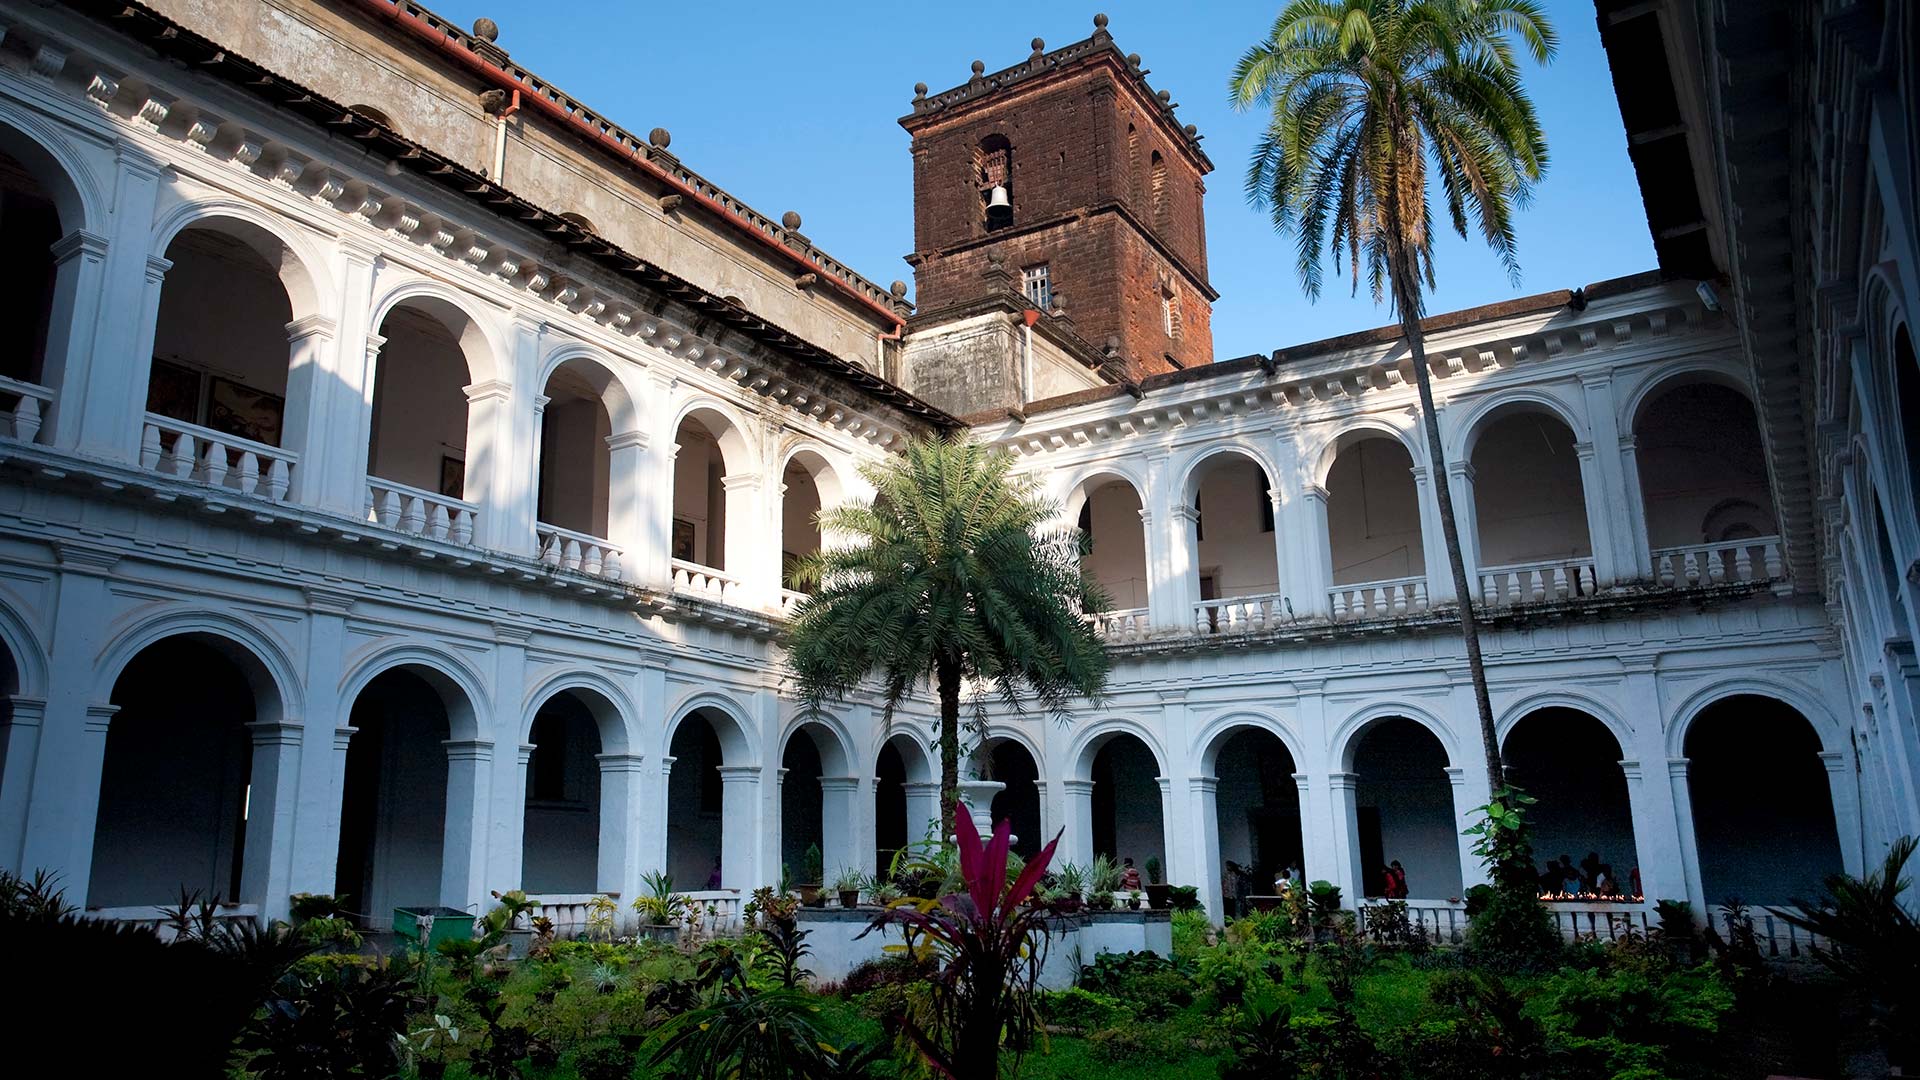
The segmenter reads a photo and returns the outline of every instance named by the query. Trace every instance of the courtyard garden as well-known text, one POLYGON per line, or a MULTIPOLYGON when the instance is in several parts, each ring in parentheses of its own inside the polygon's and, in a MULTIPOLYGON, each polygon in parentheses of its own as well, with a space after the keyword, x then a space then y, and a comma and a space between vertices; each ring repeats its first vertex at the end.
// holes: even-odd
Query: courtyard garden
POLYGON ((52 880, 6 878, 0 940, 14 962, 4 1005, 16 1031, 56 1031, 84 1012, 101 1037, 64 1039, 59 1053, 79 1075, 169 1073, 240 1078, 421 1077, 625 1080, 638 1077, 765 1078, 955 1077, 982 1078, 1496 1077, 1621 1079, 1876 1075, 1911 1051, 1917 929, 1900 904, 1909 842, 1864 880, 1837 877, 1800 919, 1830 943, 1811 963, 1774 961, 1737 910, 1700 929, 1685 905, 1663 904, 1660 926, 1603 940, 1535 939, 1526 953, 1498 903, 1482 894, 1463 945, 1435 945, 1394 902, 1371 907, 1364 932, 1329 885, 1291 891, 1285 904, 1216 926, 1197 908, 1173 911, 1173 952, 1084 956, 1070 987, 1039 987, 1049 937, 1080 907, 1048 870, 1052 846, 1028 862, 1008 858, 1004 825, 994 838, 930 847, 895 880, 903 896, 868 909, 875 928, 894 927, 905 938, 834 985, 813 978, 799 898, 768 887, 753 894, 744 933, 716 936, 670 892, 643 899, 644 915, 676 932, 617 936, 604 924, 562 941, 522 895, 507 892, 472 931, 432 945, 367 940, 322 897, 302 897, 293 923, 222 922, 215 907, 185 898, 160 931, 87 920, 70 911, 52 880))

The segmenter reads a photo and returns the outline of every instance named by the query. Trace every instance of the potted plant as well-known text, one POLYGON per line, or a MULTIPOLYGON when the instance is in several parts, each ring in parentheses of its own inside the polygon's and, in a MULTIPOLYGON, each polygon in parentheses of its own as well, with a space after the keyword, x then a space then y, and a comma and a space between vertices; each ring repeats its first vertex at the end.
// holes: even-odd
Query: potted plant
POLYGON ((1083 905, 1083 896, 1086 886, 1086 871, 1075 863, 1067 863, 1060 869, 1056 887, 1056 907, 1064 913, 1073 913, 1079 911, 1083 905))
POLYGON ((843 909, 852 909, 858 907, 860 895, 865 885, 864 879, 858 870, 851 867, 845 867, 838 874, 833 885, 843 909))
POLYGON ((523 891, 517 889, 504 892, 494 891, 490 894, 499 903, 484 918, 487 935, 501 937, 507 941, 509 959, 524 959, 530 948, 533 930, 530 920, 531 914, 541 906, 541 901, 529 899, 523 891))
POLYGON ((1144 898, 1139 889, 1127 890, 1126 899, 1126 910, 1142 910, 1146 906, 1144 898))
POLYGON ((677 937, 685 906, 685 899, 673 891, 674 879, 663 871, 651 871, 642 875, 642 881, 647 890, 633 902, 633 908, 641 917, 640 935, 651 940, 672 943, 677 937))
POLYGON ((1171 887, 1165 884, 1162 864, 1158 856, 1150 856, 1146 859, 1145 868, 1148 879, 1146 893, 1149 904, 1155 909, 1167 909, 1169 901, 1171 887))
POLYGON ((1172 909, 1178 911, 1196 910, 1199 906, 1198 891, 1197 886, 1169 886, 1169 902, 1172 909))
POLYGON ((803 903, 810 907, 823 907, 824 901, 822 896, 823 868, 823 857, 819 844, 810 844, 803 854, 802 878, 798 887, 803 903))
POLYGON ((1088 903, 1089 907, 1097 911, 1110 911, 1115 905, 1115 894, 1120 887, 1121 875, 1120 869, 1108 855, 1100 854, 1095 857, 1091 868, 1088 903))

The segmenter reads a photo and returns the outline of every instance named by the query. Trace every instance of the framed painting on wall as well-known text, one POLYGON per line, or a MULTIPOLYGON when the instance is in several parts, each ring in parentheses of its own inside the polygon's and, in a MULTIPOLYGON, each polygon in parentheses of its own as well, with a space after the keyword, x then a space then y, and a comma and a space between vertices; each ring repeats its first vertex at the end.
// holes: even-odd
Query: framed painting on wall
POLYGON ((672 525, 671 550, 673 559, 688 562, 697 562, 695 555, 695 539, 696 533, 694 523, 688 520, 675 518, 672 525))
POLYGON ((187 423, 197 423, 199 419, 201 374, 194 369, 156 358, 152 363, 146 407, 147 411, 171 419, 187 423))
POLYGON ((284 408, 284 398, 223 378, 215 377, 210 380, 208 411, 208 426, 222 432, 272 446, 280 445, 284 408))
POLYGON ((464 458, 449 455, 442 455, 439 493, 446 497, 464 500, 464 458))

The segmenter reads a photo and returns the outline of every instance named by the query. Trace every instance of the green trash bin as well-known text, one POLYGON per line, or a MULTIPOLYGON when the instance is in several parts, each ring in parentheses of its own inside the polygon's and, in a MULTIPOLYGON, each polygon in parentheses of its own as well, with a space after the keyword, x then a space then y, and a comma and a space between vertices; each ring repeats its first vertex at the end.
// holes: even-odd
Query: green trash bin
POLYGON ((399 937, 412 941, 425 950, 435 950, 442 941, 471 939, 475 916, 467 911, 445 907, 396 907, 394 915, 394 930, 399 937))

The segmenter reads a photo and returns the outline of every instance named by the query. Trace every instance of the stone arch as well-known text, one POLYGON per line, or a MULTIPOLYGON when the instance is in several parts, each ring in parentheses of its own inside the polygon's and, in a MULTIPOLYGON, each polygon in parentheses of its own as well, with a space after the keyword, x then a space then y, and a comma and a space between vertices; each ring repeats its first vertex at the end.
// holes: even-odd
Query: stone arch
POLYGON ((1586 713, 1606 728, 1622 751, 1623 758, 1634 759, 1636 742, 1631 724, 1621 718, 1619 710, 1611 703, 1595 695, 1571 688, 1554 687, 1529 692, 1503 707, 1497 707, 1496 734, 1502 745, 1517 724, 1528 715, 1549 708, 1563 708, 1586 713))
POLYGON ((59 215, 63 236, 79 231, 103 232, 109 196, 101 178, 72 145, 67 135, 41 117, 8 103, 0 102, 0 151, 23 165, 48 192, 59 215))
POLYGON ((1260 469, 1271 485, 1278 483, 1279 471, 1267 451, 1250 440, 1234 437, 1221 440, 1211 440, 1195 450, 1190 451, 1171 472, 1180 479, 1174 489, 1182 494, 1186 505, 1191 505, 1198 495, 1201 481, 1205 473, 1220 462, 1214 460, 1226 456, 1237 456, 1250 461, 1260 469))
MULTIPOLYGON (((1723 368, 1695 364, 1670 368, 1648 382, 1636 399, 1631 426, 1647 540, 1652 551, 1709 544, 1724 544, 1779 534, 1755 401, 1743 379, 1723 368)), ((1764 568, 1768 556, 1761 551, 1756 561, 1764 568)), ((1662 579, 1665 565, 1655 565, 1662 579)))
POLYGON ((669 712, 670 720, 664 727, 663 755, 667 751, 678 728, 696 712, 706 712, 718 738, 725 762, 729 765, 751 764, 752 752, 750 735, 751 727, 744 717, 751 716, 751 711, 728 695, 713 690, 691 693, 669 712))
POLYGON ((1697 383, 1716 385, 1739 393, 1752 404, 1753 390, 1740 368, 1730 361, 1713 357, 1688 356, 1655 365, 1641 374, 1628 393, 1621 396, 1617 406, 1617 421, 1620 432, 1632 432, 1648 404, 1679 386, 1697 383))
POLYGON ((782 555, 781 584, 784 589, 799 590, 801 585, 792 573, 798 562, 818 552, 828 538, 819 525, 818 515, 846 500, 846 484, 822 445, 808 440, 790 445, 782 452, 777 470, 780 532, 778 541, 782 555))
POLYGON ((1838 723, 1817 697, 1789 681, 1748 674, 1713 680, 1692 691, 1671 710, 1672 721, 1667 730, 1667 750, 1669 759, 1685 758, 1685 745, 1691 726, 1701 713, 1718 701, 1731 697, 1746 696, 1776 699, 1795 710, 1808 723, 1818 741, 1821 752, 1842 752, 1849 748, 1845 727, 1838 723))
POLYGON ((24 698, 43 699, 47 696, 49 671, 46 652, 39 634, 18 612, 25 607, 10 595, 0 595, 0 648, 6 649, 11 665, 12 686, 0 686, 0 694, 10 693, 24 698))
POLYGON ((1499 568, 1484 599, 1487 603, 1513 603, 1530 594, 1536 582, 1550 595, 1563 585, 1577 596, 1594 589, 1594 522, 1590 520, 1585 459, 1592 451, 1578 417, 1547 392, 1504 394, 1472 418, 1459 460, 1467 464, 1471 481, 1474 562, 1469 571, 1499 568))
POLYGON ((1370 703, 1351 713, 1336 726, 1329 742, 1330 757, 1340 772, 1352 771, 1356 746, 1367 730, 1384 720, 1396 718, 1411 720, 1423 727, 1438 740, 1450 765, 1461 760, 1461 753, 1451 729, 1427 708, 1404 700, 1370 703))
POLYGON ((599 672, 587 670, 566 670, 544 677, 526 694, 519 730, 521 743, 529 742, 536 713, 547 700, 560 693, 579 691, 596 699, 590 707, 600 731, 603 754, 628 754, 637 745, 638 713, 621 684, 599 672))
POLYGON ((1304 767, 1304 748, 1297 733, 1279 718, 1266 712, 1238 710, 1226 712, 1207 721, 1193 741, 1192 759, 1196 764, 1199 776, 1213 776, 1217 774, 1217 759, 1221 748, 1236 735, 1246 731, 1259 731, 1275 736, 1295 760, 1297 770, 1304 767))
POLYGON ((767 501, 772 493, 765 491, 764 465, 747 419, 731 405, 702 394, 680 404, 670 426, 672 473, 671 497, 662 511, 667 515, 671 558, 725 572, 731 580, 717 578, 709 590, 721 600, 745 581, 739 575, 756 563, 756 548, 765 538, 767 501))
POLYGON ((694 420, 709 432, 719 446, 726 473, 730 475, 757 475, 759 471, 758 448, 751 435, 752 427, 747 416, 732 405, 716 397, 700 394, 684 400, 675 411, 669 430, 676 434, 688 420, 694 420))
POLYGON ((1082 506, 1098 481, 1123 482, 1131 487, 1144 506, 1149 486, 1149 480, 1144 470, 1137 467, 1126 458, 1085 465, 1069 473, 1067 482, 1059 489, 1065 493, 1061 500, 1063 515, 1068 521, 1078 517, 1082 506))
MULTIPOLYGON (((1109 595, 1111 612, 1139 611, 1149 604, 1148 527, 1144 517, 1146 489, 1122 468, 1099 468, 1087 470, 1068 491, 1065 520, 1074 523, 1091 546, 1082 561, 1083 567, 1109 595)), ((1095 627, 1123 639, 1132 636, 1132 628, 1114 625, 1110 618, 1095 627)))
POLYGON ((331 284, 325 270, 327 260, 306 234, 287 220, 241 200, 221 196, 179 203, 154 223, 149 251, 155 255, 165 255, 184 232, 200 230, 220 233, 248 247, 275 268, 291 306, 294 319, 331 312, 335 306, 331 284))
POLYGON ((294 780, 281 753, 286 703, 270 671, 271 661, 230 628, 202 625, 172 633, 122 634, 119 645, 131 646, 112 666, 110 690, 100 699, 114 708, 105 736, 90 832, 91 864, 83 885, 87 907, 108 908, 165 904, 191 890, 210 901, 277 907, 276 857, 274 820, 291 812, 294 780), (185 669, 195 678, 177 681, 185 669))
POLYGON ((615 433, 638 430, 642 419, 637 403, 644 394, 632 384, 632 367, 586 343, 566 343, 549 350, 543 361, 535 383, 544 388, 556 373, 564 369, 574 371, 592 388, 607 411, 615 433))
POLYGON ((1397 443, 1405 450, 1414 467, 1425 468, 1425 443, 1413 430, 1400 427, 1379 416, 1355 417, 1325 438, 1305 457, 1314 463, 1311 478, 1312 484, 1325 488, 1334 463, 1342 452, 1362 442, 1379 439, 1397 443))
POLYGON ((800 867, 809 848, 818 845, 827 882, 845 871, 858 868, 863 859, 854 841, 854 812, 857 784, 850 739, 838 719, 827 713, 809 710, 795 717, 784 731, 778 747, 781 776, 779 786, 781 857, 785 866, 800 867))
POLYGON ((1513 388, 1491 395, 1477 403, 1461 418, 1452 445, 1448 447, 1448 461, 1470 461, 1480 438, 1492 424, 1509 416, 1526 413, 1545 414, 1560 422, 1571 432, 1575 443, 1588 442, 1591 436, 1576 409, 1546 388, 1513 388))
POLYGON ((375 645, 350 661, 341 683, 341 701, 355 702, 373 680, 389 671, 404 669, 420 677, 438 696, 446 709, 451 741, 491 740, 492 735, 483 728, 481 717, 493 715, 485 680, 468 661, 449 651, 413 641, 399 641, 375 645))
POLYGON ((304 715, 303 682, 289 652, 265 628, 226 612, 203 609, 169 609, 142 617, 118 632, 96 657, 96 701, 107 701, 127 664, 150 645, 171 637, 197 637, 207 639, 244 674, 256 696, 256 722, 300 724, 304 715))
POLYGON ((938 780, 937 756, 927 742, 905 726, 896 726, 881 729, 868 758, 876 757, 886 746, 894 746, 900 754, 905 766, 906 778, 909 782, 933 782, 938 780))
POLYGON ((1460 756, 1445 728, 1429 715, 1397 705, 1365 709, 1341 729, 1335 747, 1340 766, 1336 792, 1347 802, 1350 827, 1360 861, 1349 876, 1357 895, 1384 896, 1388 864, 1401 863, 1411 897, 1459 897, 1464 879, 1459 832, 1462 827, 1457 800, 1460 756))
MULTIPOLYGON (((1161 776, 1170 775, 1169 755, 1150 725, 1132 718, 1108 718, 1087 725, 1075 736, 1066 759, 1069 780, 1089 780, 1094 757, 1105 744, 1117 735, 1130 735, 1139 739, 1150 752, 1161 776)), ((1044 760, 1036 755, 1036 761, 1044 760)))
POLYGON ((1521 707, 1509 709, 1501 724, 1501 747, 1508 778, 1533 796, 1537 803, 1529 810, 1538 864, 1561 860, 1561 873, 1541 880, 1542 892, 1639 896, 1640 857, 1632 806, 1632 787, 1625 765, 1633 755, 1616 718, 1592 707, 1589 699, 1577 695, 1545 693, 1521 707), (1579 884, 1568 884, 1576 874, 1579 884))
POLYGON ((783 753, 792 741, 803 734, 812 740, 819 753, 824 776, 851 776, 856 770, 852 739, 841 719, 829 713, 809 710, 800 714, 790 721, 782 735, 780 746, 783 753))
POLYGON ((510 353, 500 337, 495 313, 489 310, 484 314, 473 297, 443 283, 423 278, 414 278, 397 283, 376 299, 372 307, 371 326, 378 332, 395 310, 404 307, 414 307, 441 324, 455 339, 466 364, 470 384, 480 384, 503 378, 504 359, 510 353))

